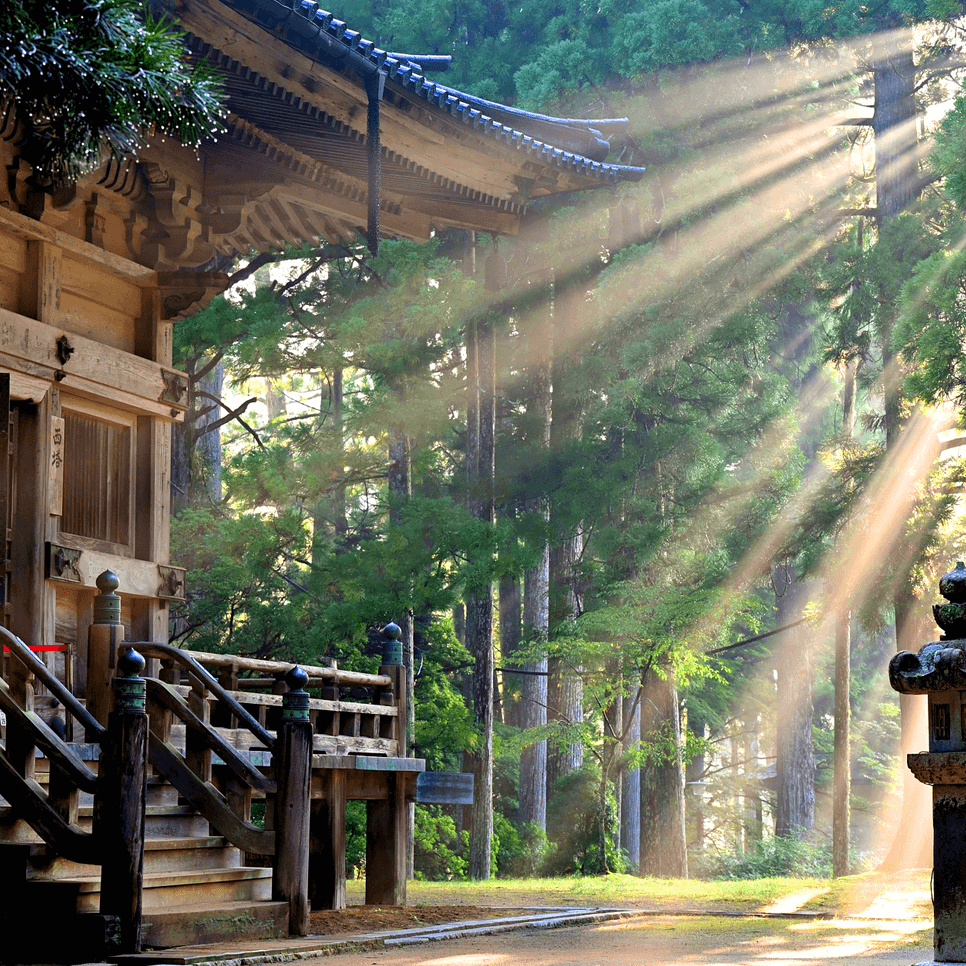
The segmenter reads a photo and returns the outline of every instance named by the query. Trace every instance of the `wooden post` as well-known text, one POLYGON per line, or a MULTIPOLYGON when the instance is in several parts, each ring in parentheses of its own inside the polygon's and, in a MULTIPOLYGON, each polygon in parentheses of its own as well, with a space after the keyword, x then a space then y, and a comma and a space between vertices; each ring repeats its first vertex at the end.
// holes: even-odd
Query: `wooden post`
MULTIPOLYGON (((87 687, 87 708, 95 719, 103 725, 107 724, 112 705, 112 692, 111 683, 117 661, 117 649, 124 637, 124 630, 120 617, 120 598, 116 591, 119 585, 118 576, 109 570, 99 575, 96 581, 99 592, 94 602, 94 615, 88 634, 87 687)), ((87 741, 94 741, 96 737, 89 735, 87 741)))
POLYGON ((277 733, 274 759, 277 790, 275 813, 276 850, 273 860, 273 900, 289 902, 289 931, 291 935, 304 936, 308 934, 309 914, 308 886, 310 794, 312 739, 308 710, 309 695, 304 689, 309 677, 301 667, 295 666, 286 675, 287 693, 283 696, 282 721, 277 733))
POLYGON ((309 870, 309 892, 312 909, 344 909, 346 905, 346 771, 339 769, 332 769, 323 773, 324 788, 322 799, 311 802, 309 870))
POLYGON ((100 914, 118 917, 120 929, 120 953, 139 953, 141 949, 142 897, 148 723, 145 711, 145 682, 140 676, 146 660, 132 648, 118 662, 119 675, 115 683, 115 707, 109 716, 106 736, 103 742, 94 812, 94 833, 99 839, 102 858, 100 914))
MULTIPOLYGON (((386 772, 386 798, 367 802, 366 893, 365 901, 367 905, 405 905, 408 857, 407 833, 409 820, 409 811, 406 800, 406 777, 403 773, 386 772)), ((397 755, 405 758, 406 710, 406 669, 403 664, 400 627, 393 622, 384 627, 384 645, 383 662, 378 673, 392 677, 397 710, 396 725, 397 755)))
POLYGON ((408 811, 405 792, 405 773, 385 772, 387 794, 383 800, 367 801, 366 877, 365 905, 406 905, 407 844, 406 832, 408 821, 408 811))
MULTIPOLYGON (((16 483, 16 509, 12 519, 13 539, 11 545, 9 588, 10 619, 9 628, 30 646, 53 644, 52 611, 48 605, 52 591, 45 579, 45 542, 48 538, 49 513, 48 502, 51 461, 51 443, 52 393, 48 392, 36 406, 20 406, 17 452, 13 457, 16 483)), ((11 721, 7 726, 6 752, 16 768, 26 777, 33 778, 35 763, 35 747, 30 733, 11 721)), ((8 682, 13 697, 28 711, 33 710, 34 686, 33 675, 12 656, 8 664, 8 682)), ((31 249, 33 255, 40 255, 36 246, 31 249)))

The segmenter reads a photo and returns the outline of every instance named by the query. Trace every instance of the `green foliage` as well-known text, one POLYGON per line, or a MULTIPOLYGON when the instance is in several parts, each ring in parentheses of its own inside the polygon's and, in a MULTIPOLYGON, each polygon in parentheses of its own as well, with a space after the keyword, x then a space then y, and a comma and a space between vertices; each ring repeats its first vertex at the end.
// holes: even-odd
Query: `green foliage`
POLYGON ((418 806, 415 811, 414 839, 415 843, 415 874, 418 879, 447 880, 466 877, 468 866, 468 833, 458 834, 453 818, 437 806, 418 806))
POLYGON ((497 872, 501 878, 529 878, 537 875, 543 866, 548 848, 547 834, 535 823, 516 824, 499 812, 494 812, 495 837, 498 845, 494 850, 497 872))
POLYGON ((586 764, 581 768, 559 778, 549 797, 547 811, 547 837, 552 844, 545 857, 541 870, 543 875, 595 875, 610 871, 622 871, 623 860, 616 848, 616 803, 612 796, 608 795, 603 816, 598 806, 599 774, 593 765, 586 764), (601 825, 604 821, 605 854, 601 854, 601 825))
POLYGON ((117 155, 137 155, 148 127, 193 146, 221 130, 219 91, 209 70, 188 60, 178 32, 147 14, 141 0, 71 0, 51 5, 32 0, 7 0, 0 9, 0 98, 12 97, 22 130, 21 154, 31 163, 40 186, 59 185, 99 162, 103 148, 117 155))
POLYGON ((346 868, 347 876, 351 878, 357 878, 364 873, 366 856, 366 830, 367 826, 366 803, 361 801, 347 801, 346 806, 346 868))
POLYGON ((792 837, 773 836, 756 845, 751 853, 723 856, 710 874, 713 879, 762 879, 786 876, 807 878, 816 877, 824 878, 831 875, 831 850, 827 843, 818 845, 792 837))

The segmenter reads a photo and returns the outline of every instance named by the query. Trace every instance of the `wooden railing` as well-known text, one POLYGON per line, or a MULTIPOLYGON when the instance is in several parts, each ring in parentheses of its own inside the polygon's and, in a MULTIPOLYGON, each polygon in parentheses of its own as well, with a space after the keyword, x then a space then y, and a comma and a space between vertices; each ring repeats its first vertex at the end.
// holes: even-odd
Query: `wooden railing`
POLYGON ((11 676, 21 685, 21 695, 15 694, 6 680, 0 680, 0 706, 7 717, 6 747, 0 750, 0 793, 13 808, 15 818, 26 822, 55 853, 71 860, 101 867, 100 914, 116 921, 120 939, 116 952, 140 952, 141 923, 141 883, 144 841, 145 760, 147 725, 144 707, 143 659, 132 650, 119 661, 115 687, 116 705, 105 728, 92 718, 83 706, 65 689, 19 638, 0 626, 0 634, 20 670, 11 676), (31 674, 46 683, 102 747, 96 775, 30 707, 31 674), (93 830, 85 832, 77 823, 79 790, 94 792, 93 830), (33 776, 36 748, 41 748, 51 762, 49 784, 46 792, 33 776))
MULTIPOLYGON (((10 682, 0 680, 0 707, 7 715, 6 745, 0 751, 0 793, 56 853, 101 867, 101 914, 118 918, 122 940, 115 952, 136 952, 140 949, 141 881, 144 841, 145 759, 202 814, 214 830, 247 852, 273 856, 273 897, 289 902, 289 931, 304 936, 308 927, 308 863, 313 761, 324 755, 404 757, 405 677, 396 624, 385 626, 384 664, 376 675, 330 667, 297 667, 251 658, 184 651, 163 643, 124 642, 116 577, 108 572, 100 576, 89 640, 88 708, 76 699, 18 637, 0 627, 12 657, 10 682), (97 775, 31 709, 33 680, 40 680, 83 728, 88 742, 101 746, 97 775), (80 789, 94 792, 94 830, 86 832, 76 824, 80 789), (50 785, 46 793, 32 777, 38 747, 50 758, 50 785), (256 828, 250 817, 255 796, 267 800, 268 828, 256 828), (160 666, 160 679, 142 678, 146 657, 160 666), (352 688, 370 700, 342 700, 342 689, 352 688)), ((382 798, 370 803, 370 858, 375 873, 391 859, 392 868, 367 883, 367 901, 379 901, 378 878, 388 879, 394 896, 405 883, 404 843, 406 778, 396 776, 397 762, 388 760, 382 798)), ((330 814, 345 813, 345 767, 371 769, 373 764, 349 760, 321 770, 330 780, 330 814)), ((344 875, 344 824, 326 853, 332 897, 344 875)))
MULTIPOLYGON (((217 728, 227 742, 244 751, 273 748, 273 733, 280 718, 285 677, 292 665, 248 657, 181 650, 174 646, 134 640, 121 646, 134 646, 147 658, 160 660, 160 679, 180 692, 198 719, 217 728), (260 675, 255 678, 241 676, 247 673, 260 675)), ((315 754, 343 755, 356 754, 389 757, 403 757, 405 713, 400 714, 402 696, 391 675, 348 671, 331 667, 300 665, 307 676, 307 687, 322 695, 310 697, 308 708, 315 754), (343 700, 342 689, 368 692, 368 700, 343 700)))

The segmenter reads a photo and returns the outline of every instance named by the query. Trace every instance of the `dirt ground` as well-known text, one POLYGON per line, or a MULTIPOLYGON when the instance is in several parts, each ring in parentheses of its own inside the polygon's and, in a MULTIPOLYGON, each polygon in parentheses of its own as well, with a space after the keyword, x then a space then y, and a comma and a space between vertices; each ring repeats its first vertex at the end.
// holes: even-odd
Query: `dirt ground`
MULTIPOLYGON (((403 946, 370 948, 340 953, 337 966, 813 966, 822 962, 879 966, 907 966, 932 960, 932 915, 927 872, 874 875, 852 878, 846 888, 830 896, 827 890, 806 889, 788 895, 774 908, 717 910, 743 913, 756 912, 791 913, 820 909, 833 917, 825 919, 663 914, 662 904, 648 900, 649 913, 622 920, 551 929, 534 929, 403 946)), ((312 934, 349 934, 524 914, 534 905, 533 894, 476 895, 464 889, 451 903, 373 909, 353 905, 343 911, 312 914, 312 934), (473 904, 474 898, 491 904, 473 904)), ((613 895, 595 904, 583 896, 578 904, 643 908, 640 901, 615 902, 613 895)), ((546 905, 568 905, 555 895, 546 905)), ((322 966, 318 959, 306 961, 322 966)))
MULTIPOLYGON (((338 966, 812 966, 825 962, 871 966, 908 966, 932 959, 931 923, 844 920, 801 922, 778 919, 730 919, 699 917, 642 916, 626 920, 581 927, 521 931, 399 947, 385 947, 338 955, 338 966)), ((318 959, 305 961, 322 966, 318 959)))
POLYGON ((516 914, 512 909, 462 904, 430 905, 384 907, 349 906, 343 910, 328 910, 311 913, 309 934, 316 935, 356 934, 388 930, 398 930, 454 922, 484 920, 516 914))
POLYGON ((861 963, 870 966, 904 966, 932 959, 931 930, 910 933, 844 924, 811 925, 808 929, 784 920, 713 920, 705 917, 683 920, 666 917, 650 917, 576 928, 525 931, 398 948, 385 948, 363 953, 351 953, 339 956, 339 966, 644 966, 811 966, 823 962, 861 963))

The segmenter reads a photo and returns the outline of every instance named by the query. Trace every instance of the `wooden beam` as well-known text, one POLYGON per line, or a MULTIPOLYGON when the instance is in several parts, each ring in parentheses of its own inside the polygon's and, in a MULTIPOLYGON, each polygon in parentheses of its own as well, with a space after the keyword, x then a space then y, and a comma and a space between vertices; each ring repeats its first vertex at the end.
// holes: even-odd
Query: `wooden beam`
POLYGON ((343 909, 346 905, 346 771, 331 770, 322 777, 323 791, 320 799, 313 799, 311 806, 309 854, 309 897, 312 909, 343 909))
MULTIPOLYGON (((95 588, 97 577, 106 570, 111 570, 118 575, 119 583, 118 592, 124 597, 158 598, 162 586, 157 562, 139 560, 89 548, 76 538, 60 538, 59 546, 79 554, 59 576, 53 569, 49 578, 51 583, 68 585, 78 588, 95 588)), ((42 549, 41 560, 46 555, 42 549)))
POLYGON ((154 415, 170 420, 179 418, 187 407, 187 400, 174 391, 186 378, 179 372, 81 336, 0 308, 0 366, 7 364, 29 374, 59 381, 62 388, 86 397, 103 400, 129 411, 154 415))
POLYGON ((157 278, 154 271, 130 260, 103 250, 42 223, 6 208, 0 207, 0 231, 28 241, 35 240, 45 241, 59 248, 64 252, 69 252, 79 260, 86 260, 139 285, 149 285, 157 278))
POLYGON ((406 895, 408 809, 405 792, 407 779, 405 773, 386 773, 388 796, 385 800, 367 801, 366 874, 365 905, 405 905, 406 895))

